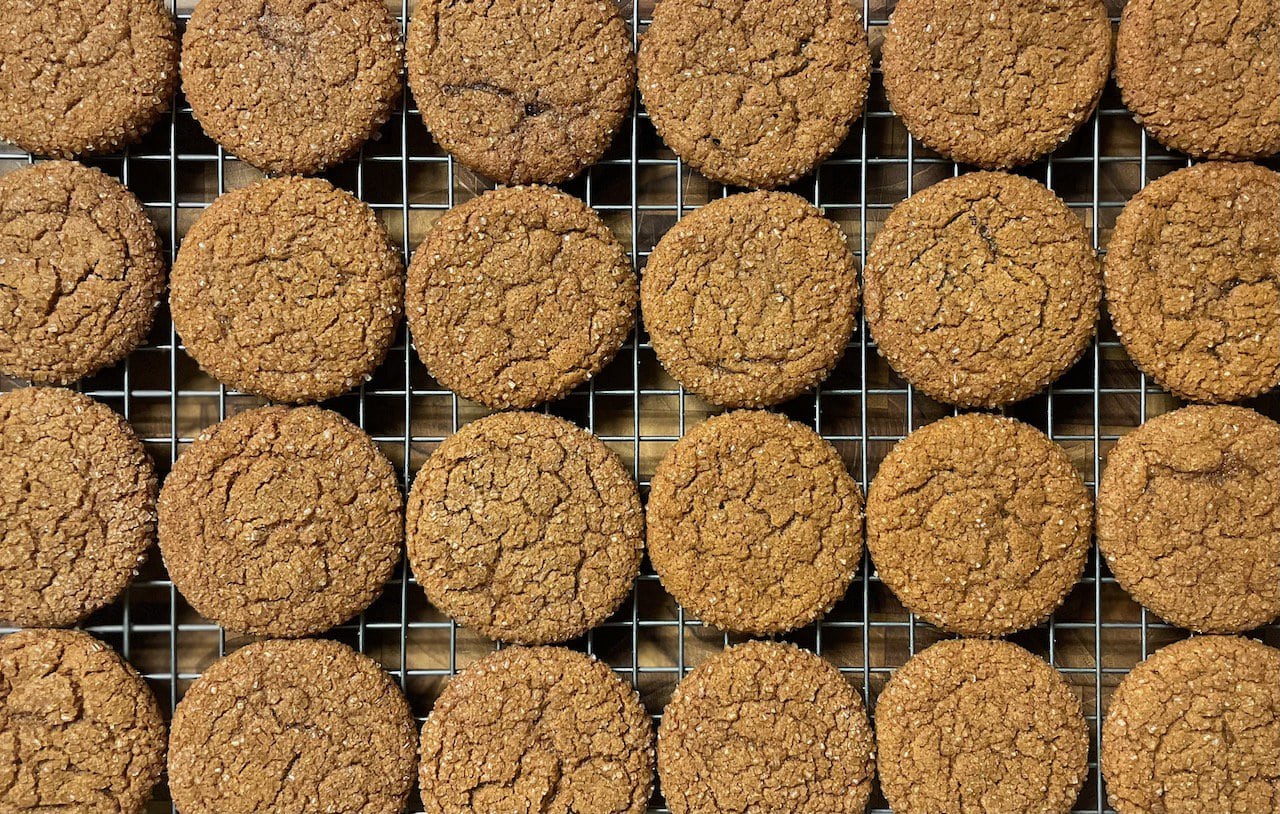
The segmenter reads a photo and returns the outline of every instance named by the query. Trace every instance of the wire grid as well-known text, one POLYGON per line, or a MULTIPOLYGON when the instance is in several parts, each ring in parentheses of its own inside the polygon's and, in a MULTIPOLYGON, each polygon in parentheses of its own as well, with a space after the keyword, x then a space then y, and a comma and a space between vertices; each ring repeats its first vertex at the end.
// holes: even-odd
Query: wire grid
MULTIPOLYGON (((1157 648, 1187 635, 1150 616, 1124 594, 1094 551, 1080 583, 1048 622, 1011 638, 1057 666, 1078 693, 1091 730, 1090 770, 1075 812, 1109 812, 1097 766, 1099 727, 1110 693, 1132 666, 1157 648)), ((842 225, 860 261, 893 203, 963 169, 919 147, 889 110, 877 71, 866 112, 838 154, 793 188, 842 225)), ((117 408, 135 426, 164 473, 201 428, 262 401, 228 391, 203 374, 185 353, 163 308, 149 342, 121 365, 82 383, 81 390, 117 408)), ((1133 368, 1104 318, 1099 337, 1082 360, 1046 393, 1005 411, 1038 427, 1064 446, 1092 489, 1114 440, 1149 418, 1179 405, 1133 368)), ((682 214, 731 191, 692 172, 663 146, 639 101, 605 159, 565 188, 590 203, 614 230, 641 272, 653 244, 682 214)), ((489 186, 433 145, 407 92, 377 141, 327 176, 376 209, 407 258, 438 215, 489 186)), ((864 490, 890 446, 918 426, 956 411, 914 391, 882 362, 861 320, 844 361, 821 389, 777 409, 811 426, 836 446, 864 490)), ((591 428, 629 463, 644 492, 656 462, 684 431, 714 411, 664 374, 640 326, 609 368, 570 397, 546 409, 591 428)), ((155 551, 122 601, 95 615, 84 625, 135 664, 170 711, 208 663, 244 643, 194 613, 177 593, 155 551)), ((1110 84, 1097 113, 1056 154, 1021 171, 1053 188, 1081 216, 1100 250, 1124 202, 1146 182, 1190 162, 1166 152, 1142 134, 1110 84)), ((204 136, 181 95, 167 121, 126 154, 89 160, 131 187, 153 216, 171 257, 187 228, 216 195, 260 177, 204 136)), ((376 658, 399 681, 421 721, 449 677, 494 646, 431 609, 403 561, 382 597, 365 614, 329 634, 376 658)), ((656 722, 676 683, 689 669, 734 640, 686 615, 663 591, 647 561, 632 595, 613 618, 570 646, 596 654, 636 687, 656 722)), ((403 331, 383 366, 359 391, 327 403, 367 430, 399 468, 403 486, 441 440, 484 411, 454 396, 427 376, 403 331)), ((870 707, 893 670, 942 634, 907 613, 876 577, 867 557, 846 598, 822 621, 786 637, 831 659, 863 693, 870 707)), ((876 55, 892 0, 860 0, 876 55)), ((649 22, 653 0, 622 4, 636 40, 649 22)), ((30 162, 33 157, 0 145, 0 170, 30 162)), ((1275 418, 1280 416, 1280 400, 1273 394, 1250 405, 1275 418)), ((417 0, 386 0, 404 26, 417 0)), ((189 16, 193 0, 167 0, 181 27, 189 16)), ((172 811, 163 782, 148 811, 172 811)), ((1254 634, 1280 645, 1280 624, 1254 634)), ((878 814, 890 811, 877 790, 870 809, 878 814)), ((650 810, 666 812, 659 788, 650 810)), ((1115 21, 1123 0, 1106 0, 1115 21)), ((415 793, 408 811, 423 810, 415 793)))

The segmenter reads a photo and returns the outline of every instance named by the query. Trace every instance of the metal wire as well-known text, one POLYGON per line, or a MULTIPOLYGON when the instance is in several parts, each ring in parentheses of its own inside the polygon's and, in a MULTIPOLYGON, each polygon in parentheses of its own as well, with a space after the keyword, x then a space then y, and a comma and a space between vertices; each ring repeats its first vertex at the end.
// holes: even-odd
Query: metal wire
MULTIPOLYGON (((1079 693, 1092 733, 1090 772, 1075 812, 1109 812, 1097 766, 1098 730, 1110 692, 1129 669, 1153 650, 1186 635, 1149 616, 1123 593, 1095 552, 1074 592, 1046 624, 1011 638, 1052 662, 1079 693)), ((840 152, 794 189, 843 226, 860 260, 891 206, 918 189, 963 169, 916 146, 887 107, 877 74, 866 113, 840 152)), ((260 400, 228 391, 197 370, 163 312, 149 342, 122 365, 82 383, 82 390, 120 410, 137 428, 164 473, 200 429, 260 400)), ((779 408, 833 442, 864 489, 891 445, 922 424, 955 411, 914 391, 888 369, 860 321, 843 364, 819 390, 779 408)), ((1007 411, 1043 429, 1067 449, 1091 488, 1096 488, 1107 451, 1117 438, 1150 417, 1178 406, 1133 368, 1105 323, 1085 358, 1045 394, 1007 411)), ((640 271, 654 243, 681 215, 729 191, 694 174, 663 146, 638 101, 609 155, 566 189, 585 198, 616 231, 640 271)), ((629 462, 642 490, 664 450, 712 410, 664 375, 640 327, 612 364, 593 381, 547 410, 586 425, 629 462)), ((407 92, 379 140, 328 176, 376 209, 407 258, 435 217, 487 186, 431 143, 407 92)), ((92 617, 85 628, 114 645, 142 672, 170 710, 207 664, 241 643, 193 612, 173 587, 156 551, 122 601, 92 617)), ((1189 163, 1149 142, 1109 86, 1098 113, 1054 156, 1023 171, 1057 191, 1082 218, 1100 250, 1123 203, 1148 180, 1189 163)), ((168 122, 123 155, 90 160, 133 188, 159 226, 171 257, 192 220, 218 195, 259 176, 206 139, 180 97, 168 122)), ((384 595, 369 611, 330 634, 377 658, 404 688, 421 720, 448 677, 493 646, 430 608, 403 561, 384 595)), ((691 618, 664 594, 647 562, 631 598, 612 619, 571 646, 596 654, 637 687, 656 722, 676 683, 691 667, 732 640, 691 618)), ((482 412, 431 381, 403 333, 375 377, 355 393, 327 403, 364 427, 398 466, 404 486, 437 443, 482 412)), ((867 557, 846 598, 823 620, 787 638, 834 661, 863 692, 870 707, 892 671, 941 635, 906 612, 878 580, 867 557)), ((875 47, 888 18, 887 0, 860 0, 875 47)), ((653 0, 623 5, 637 41, 648 22, 653 0)), ((34 160, 26 154, 0 147, 0 169, 34 160)), ((191 0, 167 0, 181 26, 190 14, 191 0)), ((387 0, 403 25, 412 13, 411 0, 387 0)), ((1280 407, 1274 395, 1252 405, 1276 418, 1280 407)), ((149 811, 172 810, 162 784, 149 811)), ((1280 624, 1254 634, 1280 645, 1280 624)), ((878 791, 871 811, 889 812, 878 791)), ((658 793, 652 811, 666 812, 658 793)), ((415 796, 408 811, 422 811, 415 796)))

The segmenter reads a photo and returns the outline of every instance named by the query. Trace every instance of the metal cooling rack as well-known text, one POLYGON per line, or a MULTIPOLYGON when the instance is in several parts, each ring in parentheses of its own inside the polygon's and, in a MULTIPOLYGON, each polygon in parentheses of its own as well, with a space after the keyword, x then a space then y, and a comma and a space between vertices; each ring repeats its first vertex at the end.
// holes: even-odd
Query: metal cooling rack
MULTIPOLYGON (((1109 811, 1097 766, 1098 727, 1111 692, 1130 668, 1153 650, 1186 635, 1148 615, 1120 590, 1095 552, 1071 596, 1046 624, 1011 638, 1052 662, 1077 690, 1091 728, 1090 772, 1075 811, 1096 814, 1109 811)), ((920 148, 890 112, 877 73, 866 113, 838 154, 793 190, 818 205, 843 227, 860 259, 894 203, 961 168, 920 148)), ((82 390, 116 408, 133 423, 164 473, 201 428, 261 401, 228 391, 200 372, 183 350, 164 311, 148 343, 121 365, 82 383, 82 390)), ((1105 319, 1098 342, 1049 392, 1006 411, 1045 431, 1065 447, 1092 488, 1116 439, 1150 417, 1179 406, 1132 367, 1105 319)), ((651 248, 679 216, 730 191, 695 174, 664 147, 638 102, 605 160, 565 187, 600 211, 641 270, 651 248)), ((817 392, 782 406, 781 411, 812 426, 835 445, 864 489, 890 447, 914 428, 955 411, 916 392, 887 368, 860 322, 844 362, 817 392)), ((433 145, 407 94, 377 141, 327 176, 377 210, 407 258, 438 215, 488 186, 433 145)), ((665 376, 640 328, 615 361, 592 382, 548 410, 591 428, 628 462, 643 489, 665 449, 712 410, 665 376)), ((1098 113, 1052 157, 1021 171, 1054 189, 1078 214, 1101 249, 1124 202, 1147 181, 1189 163, 1144 136, 1109 85, 1098 113)), ((242 643, 194 613, 176 592, 155 552, 123 600, 91 618, 85 627, 120 650, 146 677, 164 706, 171 708, 208 663, 242 643)), ((171 256, 194 219, 218 194, 260 177, 204 136, 181 96, 168 120, 127 153, 88 161, 121 179, 140 197, 159 229, 171 256)), ((382 598, 361 617, 329 634, 375 657, 401 683, 421 721, 449 676, 493 647, 430 608, 404 562, 382 598)), ((731 640, 683 613, 663 591, 647 562, 632 596, 611 620, 571 646, 597 654, 637 687, 656 721, 680 676, 731 640)), ((385 363, 360 391, 327 403, 364 427, 396 464, 405 485, 440 440, 483 412, 431 381, 402 333, 385 363)), ((821 622, 788 637, 838 664, 871 704, 894 669, 941 635, 906 612, 874 575, 866 558, 846 598, 821 622)), ((860 0, 876 54, 892 0, 860 0)), ((635 33, 645 30, 654 0, 628 1, 622 5, 635 33)), ((0 172, 33 160, 28 155, 0 145, 0 172)), ((387 0, 403 25, 417 0, 387 0)), ((1280 418, 1280 397, 1273 395, 1251 405, 1280 418)), ((167 789, 161 784, 149 812, 170 812, 167 789)), ((167 0, 182 26, 193 0, 167 0)), ((1254 634, 1280 646, 1280 624, 1254 634)), ((890 811, 877 791, 871 811, 890 811)), ((1123 0, 1106 0, 1115 19, 1123 0)), ((666 812, 659 792, 651 810, 666 812)), ((422 811, 415 794, 408 811, 422 811)))

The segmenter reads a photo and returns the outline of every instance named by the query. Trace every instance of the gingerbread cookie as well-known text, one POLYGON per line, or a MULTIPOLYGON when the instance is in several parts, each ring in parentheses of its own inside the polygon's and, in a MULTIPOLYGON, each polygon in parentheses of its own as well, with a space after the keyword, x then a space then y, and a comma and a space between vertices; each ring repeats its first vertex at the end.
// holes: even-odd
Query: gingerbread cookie
POLYGON ((647 511, 647 538, 649 557, 665 589, 702 621, 723 629, 765 635, 802 627, 828 611, 845 593, 860 564, 862 552, 862 494, 835 449, 808 428, 778 415, 760 411, 742 411, 716 416, 691 429, 666 454, 653 476, 647 511))
POLYGON ((1098 544, 1119 584, 1138 601, 1167 621, 1198 632, 1239 632, 1260 626, 1280 617, 1280 424, 1246 408, 1191 406, 1154 418, 1120 440, 1108 456, 1098 493, 1098 544))
POLYGON ((188 351, 204 369, 225 385, 283 402, 317 401, 343 394, 372 374, 393 341, 401 312, 404 270, 381 222, 367 205, 323 180, 288 177, 268 180, 221 195, 199 218, 184 238, 172 271, 170 305, 174 324, 188 351))
POLYGON ((843 0, 664 0, 657 5, 639 53, 639 84, 649 116, 665 143, 691 166, 714 181, 746 187, 772 188, 784 185, 812 172, 846 139, 851 123, 863 113, 868 88, 871 62, 867 36, 851 3, 843 0))
POLYGON ((8 141, 33 154, 67 158, 84 153, 118 151, 141 138, 169 108, 178 81, 178 43, 173 19, 161 0, 102 0, 92 3, 77 0, 0 0, 0 95, 0 141, 8 141))
POLYGON ((855 260, 839 227, 798 196, 783 193, 755 192, 718 199, 682 219, 660 240, 647 261, 641 283, 641 301, 645 326, 656 354, 668 372, 690 390, 716 404, 726 406, 768 406, 795 397, 823 380, 841 357, 853 330, 859 300, 855 260))
POLYGON ((562 419, 540 414, 513 412, 489 416, 469 424, 443 442, 419 472, 408 500, 407 546, 414 573, 433 605, 452 617, 494 639, 525 644, 543 644, 575 638, 604 621, 626 597, 639 570, 643 541, 643 514, 636 484, 617 456, 596 437, 562 419))
POLYGON ((129 425, 116 412, 86 396, 61 388, 28 388, 0 395, 0 620, 20 626, 71 626, 113 601, 128 586, 156 535, 156 478, 152 461, 129 425))
POLYGON ((1078 697, 1060 674, 1047 663, 1018 646, 1002 641, 946 640, 925 649, 896 671, 876 701, 877 758, 882 789, 895 814, 936 814, 943 812, 1014 812, 1021 814, 1066 814, 1071 811, 1088 772, 1089 734, 1078 697))
POLYGON ((503 184, 561 183, 600 159, 630 109, 634 86, 634 62, 630 32, 612 0, 463 1, 425 0, 417 5, 409 30, 407 59, 410 85, 424 121, 436 141, 466 166, 503 184))
POLYGON ((1280 174, 1253 164, 1208 163, 1178 170, 1151 183, 1130 200, 1118 217, 1103 268, 1109 311, 1117 332, 1133 361, 1163 387, 1188 400, 1213 402, 1234 401, 1258 395, 1280 383, 1280 174))
POLYGON ((859 813, 866 810, 875 770, 873 734, 861 697, 832 664, 809 652, 785 643, 754 641, 734 647, 705 661, 681 681, 663 712, 657 751, 663 797, 674 814, 713 811, 783 811, 799 814, 859 813))
POLYGON ((896 371, 932 398, 967 407, 995 407, 1022 400, 1043 390, 1079 359, 1093 336, 1099 308, 1101 283, 1097 260, 1085 228, 1057 196, 1033 180, 1004 173, 976 172, 949 179, 926 188, 896 206, 873 242, 864 273, 866 320, 880 351, 896 371))
POLYGON ((635 274, 620 244, 594 211, 576 198, 551 188, 536 186, 492 190, 453 209, 439 219, 415 253, 409 268, 405 305, 417 352, 435 379, 463 397, 495 409, 524 408, 562 397, 597 373, 615 355, 632 330, 637 296, 635 274))
POLYGON ((178 460, 164 484, 159 501, 160 544, 167 568, 176 587, 197 611, 234 631, 269 636, 304 636, 322 632, 360 613, 378 596, 398 561, 403 531, 400 493, 392 466, 366 434, 338 414, 315 407, 268 407, 242 412, 204 431, 178 460))
POLYGON ((415 722, 401 690, 374 661, 335 641, 309 640, 276 640, 253 643, 210 665, 188 689, 174 712, 168 759, 168 779, 173 801, 183 814, 224 814, 228 812, 269 812, 369 814, 399 814, 404 808, 412 785, 416 759, 415 722))

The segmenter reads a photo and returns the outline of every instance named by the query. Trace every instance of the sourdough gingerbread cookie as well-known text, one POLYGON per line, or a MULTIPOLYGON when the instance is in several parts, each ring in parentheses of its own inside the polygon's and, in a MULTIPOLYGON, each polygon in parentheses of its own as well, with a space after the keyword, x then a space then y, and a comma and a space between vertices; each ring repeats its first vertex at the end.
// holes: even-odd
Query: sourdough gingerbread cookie
POLYGON ((418 474, 409 497, 407 512, 407 550, 416 578, 435 607, 493 639, 524 644, 545 644, 575 638, 604 621, 629 593, 639 569, 643 543, 643 514, 636 484, 617 456, 594 435, 562 419, 540 414, 507 411, 468 424, 440 445, 418 474))
POLYGON ((1280 424, 1246 408, 1191 406, 1156 417, 1121 439, 1108 456, 1098 493, 1098 545, 1116 579, 1136 600, 1169 622, 1199 632, 1223 633, 1246 631, 1280 617, 1280 424))
POLYGON ((776 188, 813 172, 846 139, 852 121, 862 115, 868 90, 871 60, 867 37, 852 4, 845 0, 662 0, 656 7, 639 52, 639 85, 648 115, 667 146, 699 172, 716 181, 745 187, 776 188))
POLYGON ((1141 369, 1178 396, 1192 401, 1223 402, 1250 398, 1280 384, 1280 174, 1250 163, 1208 163, 1182 169, 1157 179, 1135 195, 1118 216, 1103 269, 1109 313, 1128 354, 1141 369))
POLYGON ((664 368, 685 387, 717 405, 735 407, 768 406, 793 398, 822 381, 839 360, 853 331, 859 301, 855 259, 839 227, 798 196, 774 192, 754 192, 718 199, 682 219, 660 240, 647 261, 641 283, 643 321, 655 351, 664 368))
POLYGON ((667 452, 653 476, 647 511, 647 551, 666 591, 704 622, 728 630, 765 635, 801 627, 823 615, 843 596, 859 566, 862 553, 862 497, 857 484, 848 473, 837 451, 810 429, 779 415, 760 411, 738 411, 714 417, 693 428, 667 452))
POLYGON ((630 32, 613 0, 465 0, 461 2, 425 0, 417 5, 409 30, 407 56, 409 80, 424 122, 435 140, 464 165, 503 184, 561 183, 601 158, 630 109, 634 86, 634 61, 630 32))
POLYGON ((873 242, 864 273, 866 319, 873 338, 893 369, 930 397, 965 407, 995 407, 1022 400, 1045 389, 1080 358, 1092 338, 1098 317, 1101 283, 1097 260, 1085 228, 1057 196, 1033 180, 1005 173, 981 172, 962 175, 930 186, 895 207, 873 242))

